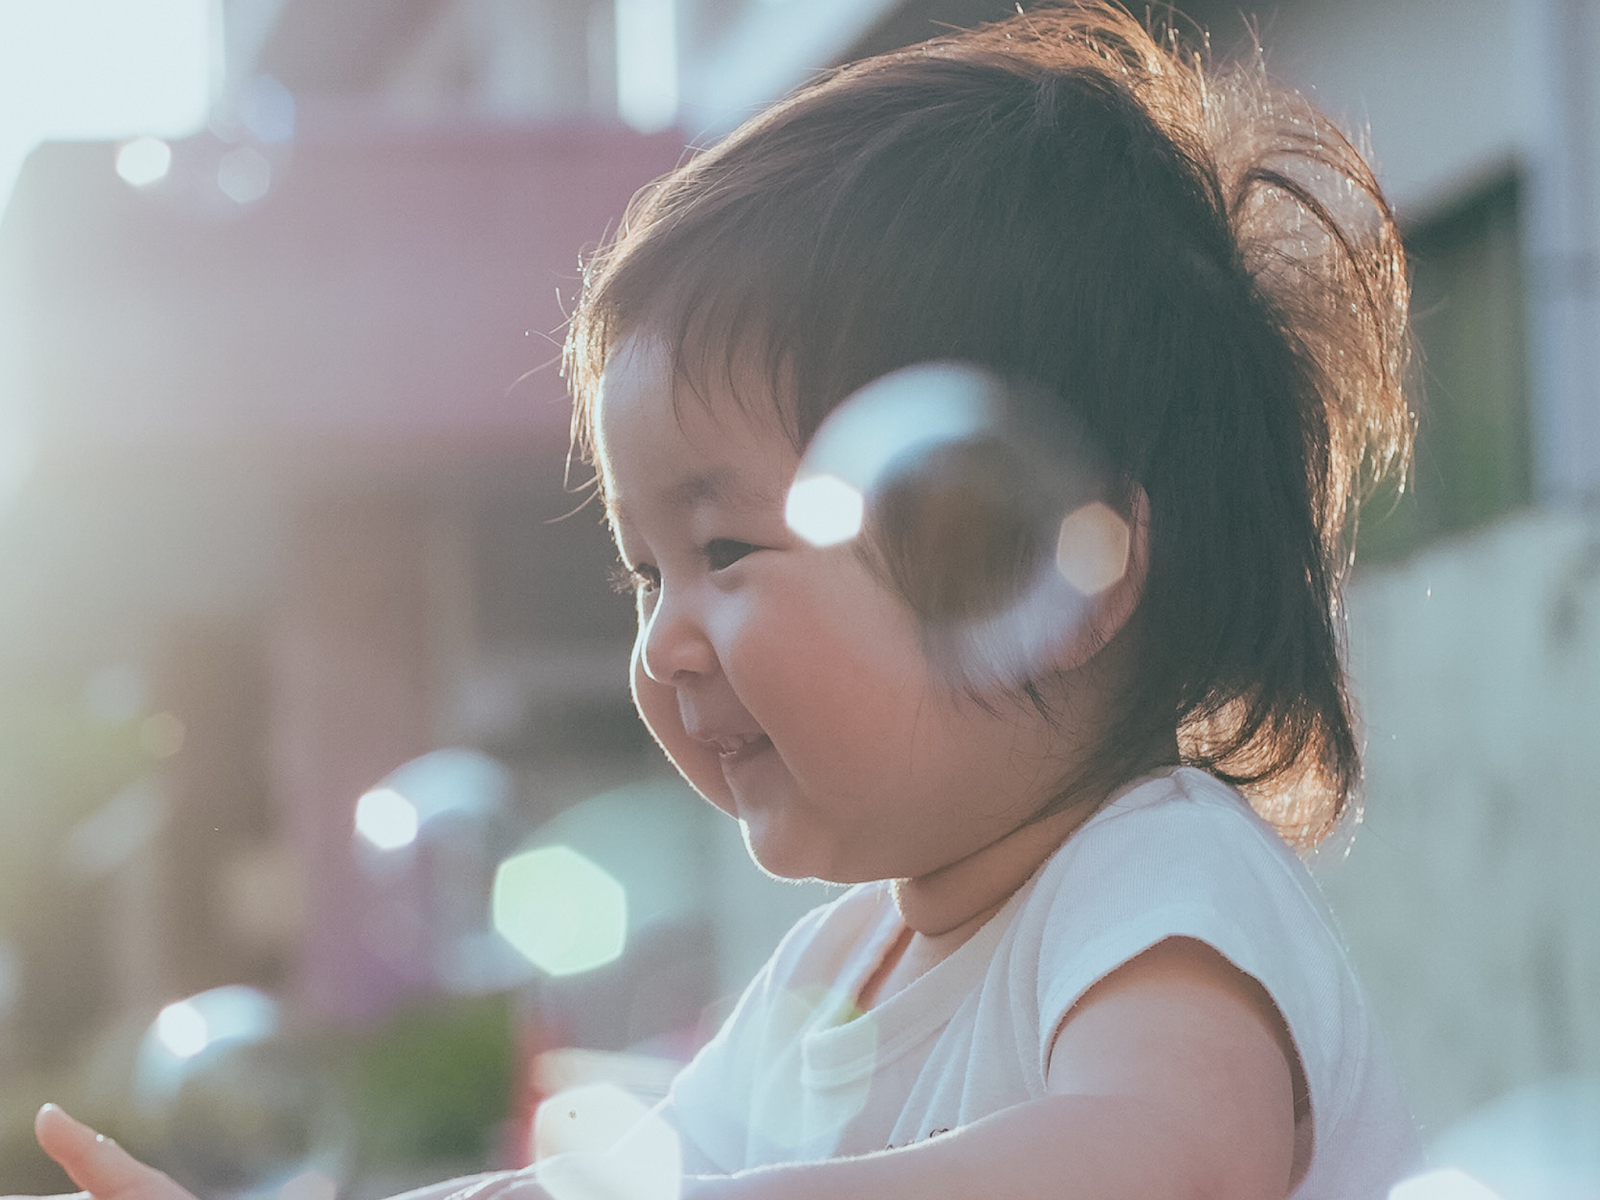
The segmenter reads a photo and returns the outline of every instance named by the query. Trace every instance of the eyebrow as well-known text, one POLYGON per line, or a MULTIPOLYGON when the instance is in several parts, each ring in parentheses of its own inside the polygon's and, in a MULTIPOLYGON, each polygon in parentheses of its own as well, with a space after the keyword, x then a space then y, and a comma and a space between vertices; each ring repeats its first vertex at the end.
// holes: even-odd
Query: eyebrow
MULTIPOLYGON (((768 507, 781 505, 782 495, 780 490, 754 484, 742 478, 731 467, 720 467, 688 475, 674 483, 660 498, 669 509, 680 511, 708 503, 753 507, 768 507)), ((625 514, 607 486, 603 491, 606 510, 614 521, 625 514)))

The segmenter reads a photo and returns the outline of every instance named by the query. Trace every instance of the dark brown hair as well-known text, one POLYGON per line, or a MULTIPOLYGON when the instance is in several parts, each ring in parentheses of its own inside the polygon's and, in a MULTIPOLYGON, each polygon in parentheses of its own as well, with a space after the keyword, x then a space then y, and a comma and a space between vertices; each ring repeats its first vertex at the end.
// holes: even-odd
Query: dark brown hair
MULTIPOLYGON (((1407 290, 1397 228, 1369 167, 1349 140, 1299 96, 1269 86, 1258 58, 1214 71, 1171 30, 1150 31, 1116 6, 1050 7, 844 67, 806 86, 639 194, 614 239, 589 261, 564 360, 576 395, 575 442, 588 449, 597 378, 620 339, 640 328, 661 336, 689 375, 756 351, 799 446, 852 390, 896 367, 931 359, 964 359, 1053 392, 1088 430, 1118 480, 1142 487, 1150 502, 1150 569, 1128 634, 1137 639, 1137 670, 1091 773, 1112 785, 1150 766, 1150 747, 1177 737, 1183 759, 1242 786, 1291 843, 1314 845, 1349 807, 1360 779, 1360 758, 1342 662, 1341 588, 1352 558, 1354 515, 1362 483, 1407 460, 1412 421, 1401 394, 1407 290)), ((1091 794, 1074 787, 1056 805, 1091 794)))

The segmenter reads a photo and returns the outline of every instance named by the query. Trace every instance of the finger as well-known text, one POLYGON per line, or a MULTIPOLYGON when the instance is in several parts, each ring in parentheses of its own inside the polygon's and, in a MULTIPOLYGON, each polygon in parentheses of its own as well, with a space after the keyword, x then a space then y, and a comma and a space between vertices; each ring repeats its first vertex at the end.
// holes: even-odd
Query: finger
POLYGON ((55 1104, 46 1104, 36 1116, 35 1131, 40 1145, 66 1172, 75 1184, 103 1200, 125 1194, 141 1192, 152 1195, 158 1184, 165 1184, 175 1198, 186 1194, 163 1175, 135 1159, 114 1142, 73 1118, 55 1104))

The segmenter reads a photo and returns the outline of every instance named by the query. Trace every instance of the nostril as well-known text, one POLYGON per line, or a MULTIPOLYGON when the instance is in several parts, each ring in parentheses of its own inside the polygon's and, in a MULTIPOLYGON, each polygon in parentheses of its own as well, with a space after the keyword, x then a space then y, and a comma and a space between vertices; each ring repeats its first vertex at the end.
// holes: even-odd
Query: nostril
POLYGON ((655 682, 671 685, 681 682, 685 678, 704 674, 712 669, 717 657, 704 633, 697 624, 680 614, 672 615, 658 608, 641 628, 636 645, 636 655, 645 674, 655 682))

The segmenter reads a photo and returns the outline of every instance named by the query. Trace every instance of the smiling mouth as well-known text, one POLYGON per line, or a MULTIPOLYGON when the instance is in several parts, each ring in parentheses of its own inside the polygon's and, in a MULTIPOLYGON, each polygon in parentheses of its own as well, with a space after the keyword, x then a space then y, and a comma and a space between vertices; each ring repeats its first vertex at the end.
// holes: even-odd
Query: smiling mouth
POLYGON ((724 763, 736 763, 755 756, 771 745, 770 739, 764 734, 722 736, 707 740, 707 744, 724 763))

